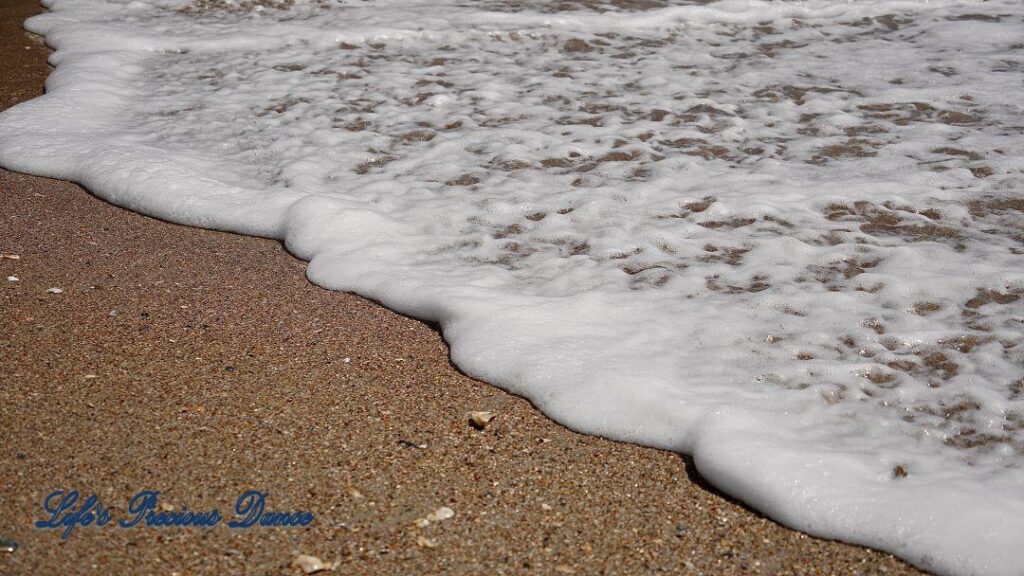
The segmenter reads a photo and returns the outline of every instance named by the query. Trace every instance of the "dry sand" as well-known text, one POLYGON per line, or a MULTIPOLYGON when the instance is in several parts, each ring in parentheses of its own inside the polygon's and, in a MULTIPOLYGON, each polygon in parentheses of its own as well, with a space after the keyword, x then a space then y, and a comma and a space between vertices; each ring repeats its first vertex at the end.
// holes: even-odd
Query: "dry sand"
MULTIPOLYGON (((21 257, 0 260, 0 524, 0 536, 20 543, 18 551, 0 555, 1 574, 299 574, 290 564, 298 553, 338 562, 342 574, 636 574, 660 572, 687 574, 916 574, 890 555, 802 535, 778 525, 713 491, 694 474, 692 463, 678 455, 575 434, 549 421, 526 402, 459 373, 449 364, 446 347, 436 330, 353 295, 323 291, 304 279, 304 263, 289 256, 277 242, 167 224, 102 203, 74 184, 0 171, 0 252, 21 257), (44 496, 57 488, 96 492, 118 518, 131 495, 143 489, 160 490, 162 502, 192 510, 230 510, 237 496, 250 487, 268 491, 272 509, 308 509, 317 516, 311 528, 230 529, 80 527, 64 542, 57 531, 35 529, 44 496), (466 425, 470 410, 494 410, 498 416, 483 432, 466 425), (443 505, 455 510, 455 517, 420 528, 415 521, 443 505)), ((24 18, 40 10, 31 0, 0 4, 0 103, 4 107, 41 94, 48 49, 19 28, 24 18)))

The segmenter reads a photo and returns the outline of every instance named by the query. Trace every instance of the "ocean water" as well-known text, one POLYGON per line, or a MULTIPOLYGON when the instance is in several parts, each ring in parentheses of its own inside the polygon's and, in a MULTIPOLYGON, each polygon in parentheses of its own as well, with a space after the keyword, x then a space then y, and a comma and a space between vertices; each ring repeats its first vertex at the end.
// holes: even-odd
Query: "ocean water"
POLYGON ((26 23, 57 49, 47 95, 0 113, 0 166, 77 181, 109 202, 174 222, 278 238, 308 265, 309 279, 328 288, 358 292, 403 313, 440 323, 456 364, 469 374, 528 398, 553 419, 583 432, 689 453, 710 482, 782 523, 810 533, 887 550, 937 574, 1024 574, 1024 7, 1016 0, 597 1, 425 0, 250 2, 221 0, 47 0, 51 11, 26 23))

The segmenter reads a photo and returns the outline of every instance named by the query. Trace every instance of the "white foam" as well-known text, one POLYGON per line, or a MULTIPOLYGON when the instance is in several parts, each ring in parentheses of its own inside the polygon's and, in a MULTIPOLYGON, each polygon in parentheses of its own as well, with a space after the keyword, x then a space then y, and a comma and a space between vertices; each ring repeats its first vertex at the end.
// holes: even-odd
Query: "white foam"
POLYGON ((0 113, 0 164, 12 169, 79 181, 103 199, 168 220, 283 239, 318 285, 364 294, 402 312, 441 323, 455 363, 468 373, 528 397, 547 414, 576 430, 693 454, 700 472, 716 485, 791 527, 890 551, 924 568, 947 574, 1018 574, 1024 571, 1024 332, 1024 245, 1020 187, 1024 158, 1021 100, 1024 11, 1017 2, 766 2, 735 0, 630 12, 587 10, 546 14, 544 1, 504 13, 502 2, 298 2, 288 10, 243 8, 225 1, 198 11, 183 1, 50 0, 51 11, 27 23, 57 49, 47 95, 0 113))

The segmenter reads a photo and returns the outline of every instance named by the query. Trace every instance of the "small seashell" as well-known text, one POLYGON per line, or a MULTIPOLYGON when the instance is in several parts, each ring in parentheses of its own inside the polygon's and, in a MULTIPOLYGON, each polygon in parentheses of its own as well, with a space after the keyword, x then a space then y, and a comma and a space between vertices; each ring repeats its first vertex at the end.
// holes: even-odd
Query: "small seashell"
POLYGON ((48 289, 47 288, 47 293, 56 294, 60 294, 64 291, 61 289, 56 287, 52 287, 48 289))
POLYGON ((417 545, 421 547, 428 548, 436 548, 438 543, 434 540, 427 538, 423 536, 418 536, 416 540, 417 545))
POLYGON ((490 411, 471 411, 469 420, 472 426, 478 430, 482 430, 486 428, 489 423, 495 418, 496 414, 490 411))
POLYGON ((306 574, 312 574, 323 571, 332 569, 332 563, 328 562, 322 562, 319 558, 307 555, 299 555, 292 561, 291 566, 299 568, 306 574))
POLYGON ((433 522, 437 522, 449 519, 455 516, 455 512, 450 507, 443 506, 426 516, 426 520, 433 522))

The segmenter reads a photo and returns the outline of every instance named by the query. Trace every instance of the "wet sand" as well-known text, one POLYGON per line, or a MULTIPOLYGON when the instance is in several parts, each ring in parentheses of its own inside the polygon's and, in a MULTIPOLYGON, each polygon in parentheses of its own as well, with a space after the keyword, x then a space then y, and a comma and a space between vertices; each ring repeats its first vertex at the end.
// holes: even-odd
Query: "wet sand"
MULTIPOLYGON (((301 553, 336 562, 338 574, 907 574, 918 573, 888 554, 809 537, 780 526, 716 493, 695 475, 691 462, 675 454, 575 434, 548 420, 524 401, 460 374, 448 361, 448 350, 436 330, 354 295, 324 291, 304 279, 304 263, 289 256, 277 242, 166 224, 104 203, 74 184, 0 171, 0 253, 19 256, 0 258, 0 430, 0 537, 18 541, 18 551, 0 555, 2 574, 301 574, 289 564, 301 553), (309 528, 117 528, 132 494, 158 489, 164 509, 230 512, 239 495, 252 487, 269 493, 269 509, 309 511, 316 517, 309 528), (115 518, 109 526, 78 527, 62 542, 59 531, 35 529, 45 495, 59 489, 96 493, 115 518), (471 410, 493 410, 498 416, 481 432, 467 425, 471 410), (416 522, 443 505, 454 510, 454 517, 422 527, 416 522)), ((22 20, 40 9, 30 0, 15 0, 0 6, 0 105, 5 107, 40 94, 48 71, 46 46, 20 29, 22 20)))

